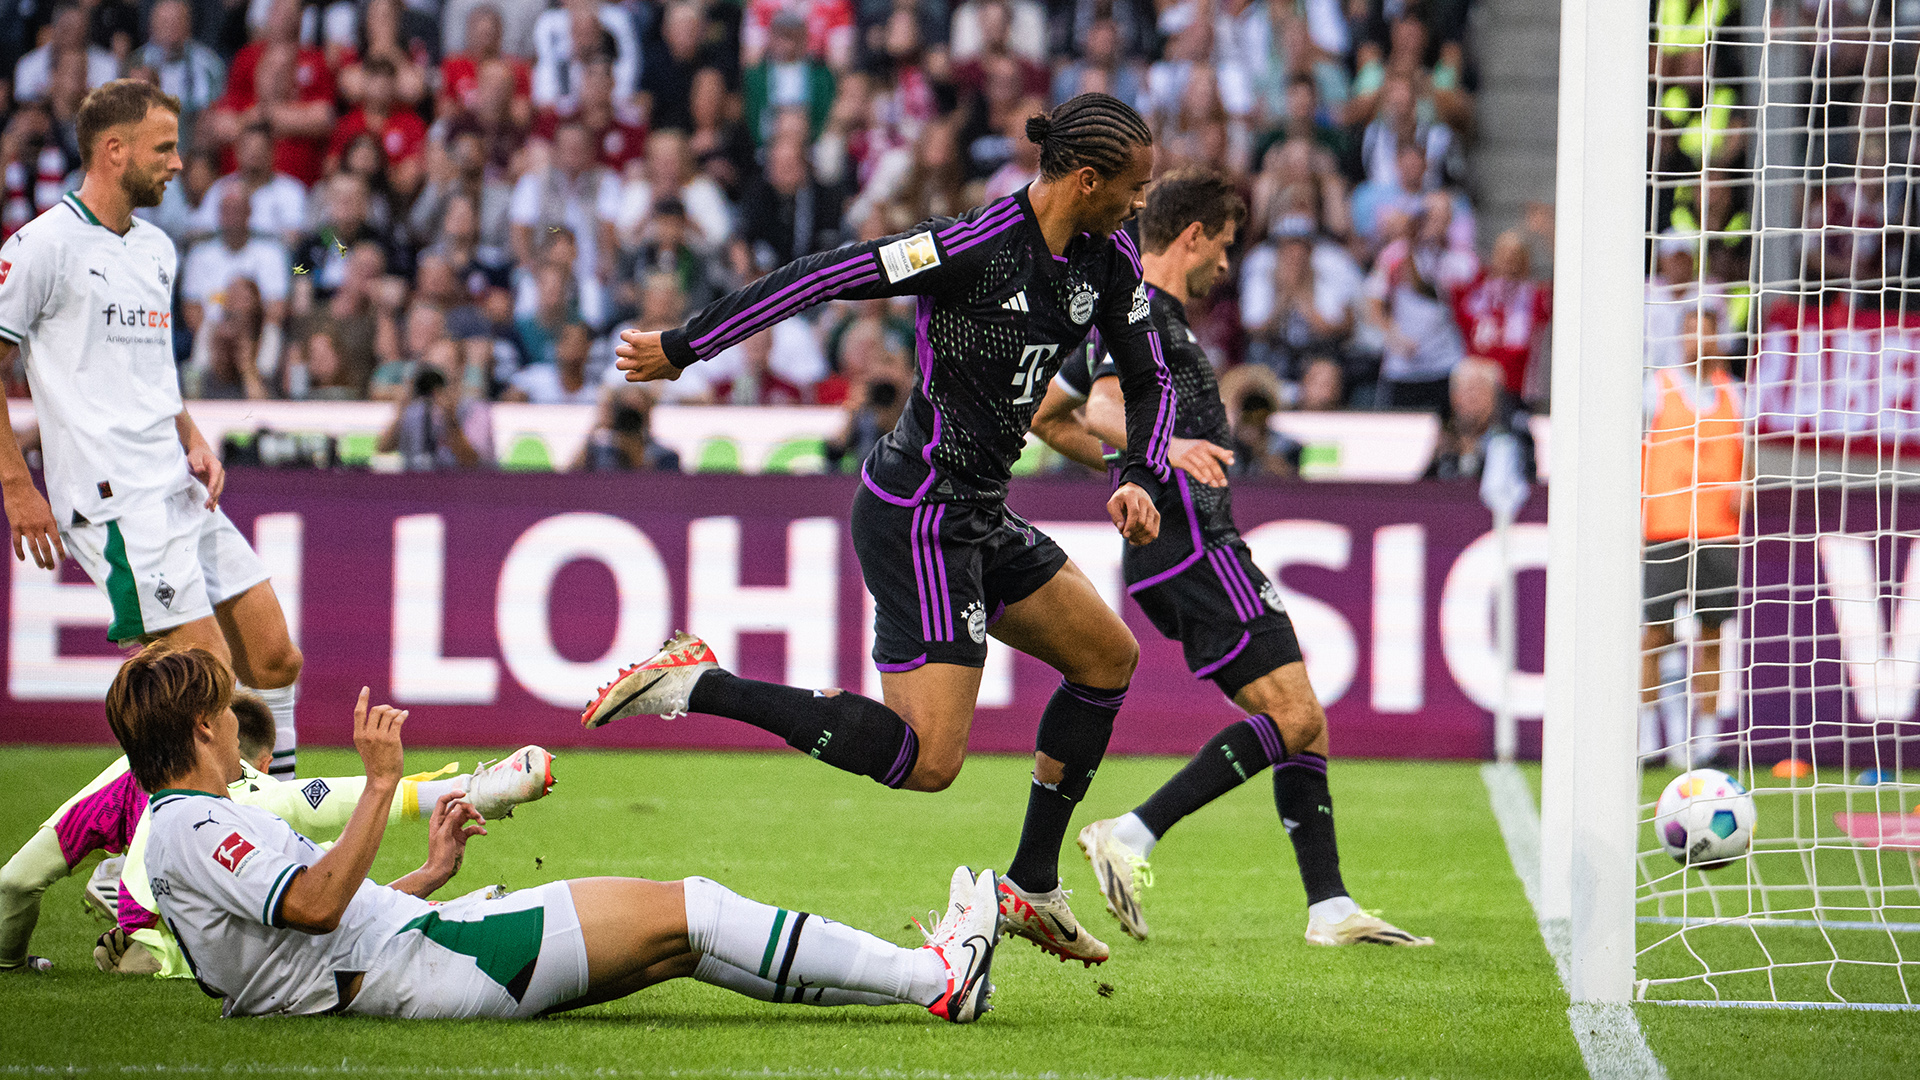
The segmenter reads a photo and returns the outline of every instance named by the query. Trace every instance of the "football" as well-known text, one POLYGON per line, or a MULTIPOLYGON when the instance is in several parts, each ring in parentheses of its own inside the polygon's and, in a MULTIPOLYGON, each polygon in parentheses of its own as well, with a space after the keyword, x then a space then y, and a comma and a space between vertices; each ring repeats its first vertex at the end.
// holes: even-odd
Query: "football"
POLYGON ((1677 776, 1662 792, 1656 806, 1655 829, 1665 850, 1679 863, 1703 870, 1719 869, 1746 855, 1751 846, 1757 815, 1753 798, 1741 783, 1725 773, 1712 769, 1696 769, 1677 776))

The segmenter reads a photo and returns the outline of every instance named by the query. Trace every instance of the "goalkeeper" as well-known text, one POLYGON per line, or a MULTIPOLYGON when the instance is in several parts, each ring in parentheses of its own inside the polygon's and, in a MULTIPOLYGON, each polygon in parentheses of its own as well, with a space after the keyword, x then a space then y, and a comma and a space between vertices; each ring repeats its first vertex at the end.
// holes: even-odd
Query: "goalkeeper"
MULTIPOLYGON (((53 814, 0 870, 0 972, 27 966, 29 940, 37 922, 41 894, 97 850, 127 857, 104 860, 88 887, 89 899, 119 925, 102 937, 94 955, 102 970, 183 978, 190 973, 176 945, 151 913, 154 906, 140 858, 146 840, 148 801, 122 755, 53 814)), ((282 782, 265 775, 275 738, 274 718, 263 701, 242 691, 233 698, 243 775, 227 791, 236 802, 262 807, 312 832, 334 833, 344 827, 367 783, 364 776, 314 778, 303 782, 282 782)), ((389 821, 418 819, 448 792, 464 792, 485 816, 503 816, 519 803, 541 798, 552 787, 551 754, 531 745, 498 762, 480 766, 471 774, 453 775, 457 763, 434 773, 405 777, 391 798, 389 821)))
POLYGON ((152 796, 147 868, 154 899, 203 989, 224 999, 226 1015, 350 1013, 408 1018, 529 1017, 623 997, 667 978, 690 976, 777 1002, 915 1004, 953 1022, 970 1022, 987 1009, 990 961, 1000 929, 996 874, 955 871, 946 914, 922 949, 906 949, 829 920, 751 902, 702 877, 673 883, 597 877, 550 883, 496 899, 473 896, 437 906, 425 900, 458 873, 468 839, 484 832, 482 815, 449 793, 433 808, 427 863, 386 887, 366 879, 385 832, 391 800, 402 784, 402 711, 369 704, 363 688, 354 715, 354 743, 366 767, 366 785, 339 840, 325 853, 278 816, 222 795, 241 775, 229 670, 208 652, 153 644, 126 662, 108 693, 106 715, 139 783, 152 796))

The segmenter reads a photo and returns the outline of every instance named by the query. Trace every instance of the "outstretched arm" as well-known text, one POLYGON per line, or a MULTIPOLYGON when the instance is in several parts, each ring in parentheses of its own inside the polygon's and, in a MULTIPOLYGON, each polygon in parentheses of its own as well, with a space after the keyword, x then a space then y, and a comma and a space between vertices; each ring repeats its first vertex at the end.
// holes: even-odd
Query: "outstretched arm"
POLYGON ((335 845, 320 860, 297 874, 285 890, 279 912, 281 925, 308 933, 321 934, 333 932, 368 873, 382 841, 392 797, 402 778, 403 749, 399 732, 408 714, 385 705, 368 708, 369 690, 363 687, 354 713, 354 742, 365 766, 367 784, 352 816, 335 845))
POLYGON ((1050 383, 1046 394, 1030 425, 1032 432, 1057 451, 1072 460, 1095 470, 1104 471, 1107 467, 1100 438, 1091 431, 1082 411, 1083 402, 1055 381, 1050 383))
MULTIPOLYGON (((1201 482, 1215 488, 1227 484, 1224 468, 1233 464, 1233 453, 1205 439, 1188 439, 1173 437, 1168 442, 1168 462, 1201 482)), ((1125 408, 1117 379, 1109 375, 1096 379, 1085 410, 1087 430, 1111 444, 1125 436, 1125 408)))

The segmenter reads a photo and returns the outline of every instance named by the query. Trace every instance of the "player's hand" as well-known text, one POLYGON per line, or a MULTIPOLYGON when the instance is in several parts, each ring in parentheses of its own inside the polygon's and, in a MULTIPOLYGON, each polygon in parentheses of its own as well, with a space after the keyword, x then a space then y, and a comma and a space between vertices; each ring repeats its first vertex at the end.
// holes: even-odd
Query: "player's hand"
POLYGON ((224 487, 225 476, 224 467, 217 453, 203 443, 188 452, 187 460, 191 474, 204 485, 209 493, 204 507, 210 511, 217 509, 224 487))
POLYGON ((354 712, 354 745, 363 763, 365 774, 370 782, 384 782, 397 785, 404 775, 401 729, 409 713, 383 704, 369 708, 370 688, 362 687, 354 712))
POLYGON ((449 879, 458 873, 463 861, 467 842, 472 837, 487 834, 484 817, 469 803, 462 801, 466 792, 454 791, 443 795, 438 799, 430 816, 428 868, 449 879))
POLYGON ((1156 540, 1160 525, 1160 515, 1151 498, 1137 484, 1127 483, 1117 489, 1106 504, 1112 522, 1132 546, 1142 546, 1156 540))
POLYGON ((5 492, 4 507, 11 529, 13 548, 17 560, 25 560, 30 549, 36 566, 53 571, 67 557, 55 518, 46 499, 37 489, 28 484, 17 490, 10 488, 5 492))
POLYGON ((1222 487, 1228 484, 1224 469, 1234 463, 1234 453, 1206 439, 1185 439, 1176 437, 1169 441, 1168 462, 1184 471, 1196 480, 1209 486, 1222 487))
POLYGON ((642 332, 635 329, 622 331, 620 344, 616 346, 616 368, 626 373, 625 378, 630 382, 645 382, 663 379, 674 380, 679 379, 682 369, 671 364, 660 342, 661 332, 642 332))

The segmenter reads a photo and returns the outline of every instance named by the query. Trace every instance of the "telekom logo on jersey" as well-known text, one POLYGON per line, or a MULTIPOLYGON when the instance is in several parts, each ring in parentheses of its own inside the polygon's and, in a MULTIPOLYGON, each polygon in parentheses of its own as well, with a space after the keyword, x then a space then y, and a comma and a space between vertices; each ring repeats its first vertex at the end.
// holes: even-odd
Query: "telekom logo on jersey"
MULTIPOLYGON (((108 326, 117 325, 131 327, 170 328, 170 312, 162 310, 148 309, 141 305, 130 308, 111 302, 102 312, 108 326)), ((4 276, 0 274, 0 283, 4 282, 4 276)))

